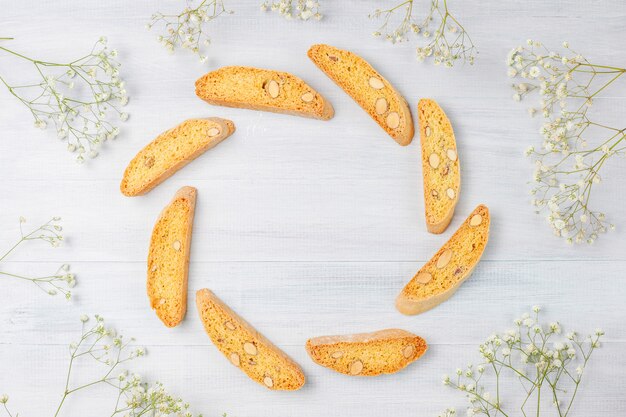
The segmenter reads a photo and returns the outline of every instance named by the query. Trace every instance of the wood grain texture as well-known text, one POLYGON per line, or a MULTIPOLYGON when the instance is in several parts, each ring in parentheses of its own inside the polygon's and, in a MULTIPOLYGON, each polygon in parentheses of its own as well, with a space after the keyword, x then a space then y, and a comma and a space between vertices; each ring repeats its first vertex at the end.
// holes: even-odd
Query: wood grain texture
MULTIPOLYGON (((254 1, 230 5, 237 13, 212 23, 208 66, 183 52, 170 58, 144 27, 153 11, 173 12, 182 6, 173 2, 74 1, 27 2, 1 2, 1 36, 13 36, 10 47, 55 61, 77 56, 103 34, 118 51, 131 100, 121 136, 89 164, 78 167, 52 132, 35 130, 31 116, 6 90, 0 89, 0 248, 9 244, 18 233, 18 217, 23 214, 33 226, 55 215, 63 216, 67 244, 55 250, 34 243, 8 259, 2 268, 36 273, 47 272, 68 261, 79 276, 75 299, 69 303, 46 296, 27 283, 3 281, 0 288, 0 393, 7 391, 19 415, 50 416, 62 383, 68 343, 77 337, 81 313, 100 313, 122 331, 148 347, 149 355, 135 364, 149 379, 159 379, 206 415, 316 417, 326 414, 361 417, 435 415, 449 405, 463 405, 463 398, 440 384, 441 375, 478 358, 477 345, 495 330, 507 330, 512 320, 535 304, 544 305, 548 319, 560 319, 565 327, 587 332, 604 327, 607 341, 593 359, 573 417, 625 414, 624 394, 626 289, 626 202, 622 193, 612 192, 626 182, 625 164, 619 160, 609 167, 594 199, 618 225, 618 231, 602 237, 593 247, 569 247, 551 235, 542 218, 533 214, 527 193, 532 164, 521 155, 528 145, 539 143, 540 120, 527 117, 524 105, 512 102, 504 59, 509 49, 531 37, 555 46, 566 40, 579 52, 610 65, 624 63, 623 32, 626 4, 618 0, 501 2, 449 2, 481 50, 476 66, 447 70, 416 62, 413 43, 392 46, 369 36, 376 26, 366 15, 381 4, 375 0, 323 2, 326 18, 320 22, 288 22, 274 15, 263 15, 254 1), (257 386, 230 365, 207 340, 197 315, 191 313, 177 329, 165 330, 151 311, 145 293, 145 264, 151 228, 161 208, 183 184, 199 188, 190 269, 189 294, 207 286, 303 366, 308 385, 296 393, 274 393, 257 386), (463 191, 450 227, 439 237, 425 232, 419 142, 399 148, 364 112, 309 61, 305 53, 313 43, 328 43, 356 51, 371 63, 407 98, 413 112, 420 97, 433 97, 443 106, 454 127, 462 166, 463 191), (329 122, 207 105, 194 96, 194 81, 207 71, 225 65, 249 65, 291 72, 306 80, 335 106, 336 116, 329 122), (392 305, 399 290, 452 233, 476 204, 487 203, 493 216, 490 242, 479 266, 451 300, 417 317, 403 317, 392 305), (389 327, 404 328, 425 338, 431 348, 418 362, 397 375, 361 380, 337 375, 310 362, 303 347, 308 338, 316 335, 364 332, 389 327), (127 162, 156 134, 188 118, 212 116, 232 119, 239 128, 232 138, 206 153, 143 198, 129 199, 119 194, 118 185, 127 162)), ((594 105, 606 122, 623 120, 626 109, 626 82, 608 89, 594 105)), ((94 391, 65 411, 67 416, 110 406, 105 392, 94 391)), ((0 54, 0 74, 16 82, 28 79, 27 66, 0 54)))

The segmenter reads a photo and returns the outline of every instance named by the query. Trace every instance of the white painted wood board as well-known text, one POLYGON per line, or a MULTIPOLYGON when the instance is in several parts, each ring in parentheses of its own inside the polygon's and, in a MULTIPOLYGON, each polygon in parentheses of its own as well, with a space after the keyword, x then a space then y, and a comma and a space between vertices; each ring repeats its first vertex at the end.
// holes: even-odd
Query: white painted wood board
MULTIPOLYGON (((55 215, 62 216, 68 242, 56 250, 37 244, 16 253, 4 265, 8 269, 44 273, 67 261, 80 279, 73 302, 50 298, 25 283, 5 281, 0 288, 0 393, 7 392, 20 415, 49 416, 60 393, 69 342, 76 338, 81 313, 100 313, 125 334, 135 336, 150 354, 136 365, 148 379, 158 379, 206 415, 311 417, 328 414, 342 416, 435 416, 448 405, 463 405, 462 397, 441 385, 441 376, 478 359, 477 345, 494 331, 508 329, 512 320, 536 304, 544 305, 548 317, 587 333, 600 326, 607 331, 605 346, 594 356, 573 417, 624 414, 626 326, 626 243, 626 206, 622 190, 626 177, 623 161, 610 166, 595 199, 619 228, 590 247, 570 247, 551 235, 542 218, 533 214, 528 195, 531 164, 521 154, 529 144, 539 144, 539 120, 527 117, 525 107, 512 101, 504 60, 508 50, 531 37, 555 46, 565 40, 588 57, 614 65, 626 63, 623 45, 626 4, 620 1, 449 1, 481 50, 476 66, 448 70, 415 61, 414 43, 392 46, 369 36, 377 26, 366 17, 382 1, 324 1, 325 20, 304 24, 261 13, 255 0, 230 4, 237 13, 214 22, 208 66, 184 53, 169 57, 144 27, 153 11, 175 11, 184 2, 112 1, 0 1, 0 36, 14 36, 10 47, 57 61, 79 55, 103 34, 119 51, 131 101, 127 109, 131 115, 119 138, 85 166, 77 166, 52 133, 34 129, 28 111, 0 88, 0 246, 5 247, 18 234, 18 217, 23 214, 33 225, 55 215), (185 322, 173 331, 164 328, 149 309, 145 292, 145 261, 149 235, 157 215, 178 187, 189 184, 199 189, 190 271, 190 301, 196 289, 208 286, 301 364, 309 381, 303 390, 292 393, 272 393, 254 384, 223 359, 204 334, 192 303, 185 322), (434 97, 446 110, 455 127, 462 164, 463 188, 453 224, 442 237, 425 232, 418 140, 404 148, 397 146, 354 102, 321 73, 305 56, 310 44, 324 42, 357 51, 394 83, 414 108, 420 97, 434 97), (294 72, 331 100, 337 115, 328 122, 251 111, 208 106, 194 96, 193 82, 204 72, 223 65, 252 65, 294 72), (493 215, 491 242, 475 274, 448 303, 417 317, 401 316, 392 305, 396 293, 453 231, 476 204, 487 203, 493 215), (398 326, 425 336, 431 345, 426 357, 397 375, 366 379, 344 377, 311 363, 303 348, 307 337, 372 330, 398 326), (128 199, 118 192, 119 180, 128 161, 150 138, 188 117, 219 116, 235 120, 238 132, 144 197, 128 199)), ((626 82, 611 88, 595 103, 603 118, 620 121, 626 113, 626 82)), ((109 404, 105 392, 93 390, 86 403, 71 404, 64 415, 85 415, 109 404)), ((23 78, 22 66, 0 54, 0 74, 23 78)))

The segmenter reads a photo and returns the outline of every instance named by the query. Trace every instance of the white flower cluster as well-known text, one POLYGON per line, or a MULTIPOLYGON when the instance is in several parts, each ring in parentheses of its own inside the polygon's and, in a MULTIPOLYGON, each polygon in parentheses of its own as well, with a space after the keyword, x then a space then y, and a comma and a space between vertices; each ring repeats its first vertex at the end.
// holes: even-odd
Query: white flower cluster
MULTIPOLYGON (((494 334, 478 347, 484 362, 477 366, 470 364, 465 369, 457 368, 455 377, 444 376, 443 384, 464 392, 470 404, 467 410, 467 416, 482 415, 511 415, 512 404, 507 403, 506 412, 503 399, 503 387, 509 387, 508 381, 503 381, 505 374, 520 381, 526 396, 520 406, 520 411, 526 416, 526 407, 533 403, 533 415, 540 415, 541 401, 530 401, 541 397, 541 392, 547 389, 559 416, 567 417, 573 403, 586 366, 593 351, 600 346, 600 339, 605 333, 599 329, 586 338, 580 338, 576 332, 568 333, 564 339, 558 336, 563 332, 558 321, 547 324, 539 322, 540 307, 534 306, 532 314, 525 314, 514 322, 516 327, 502 334, 494 334), (488 386, 494 391, 489 391, 484 379, 490 374, 487 370, 492 370, 495 381, 488 386)), ((441 417, 453 416, 454 412, 449 409, 441 417)))
POLYGON ((178 48, 186 49, 197 55, 202 63, 206 62, 208 58, 203 52, 203 46, 208 46, 211 42, 205 30, 205 24, 219 17, 224 14, 232 14, 233 12, 226 9, 223 0, 204 0, 195 8, 188 6, 177 14, 165 14, 158 12, 152 15, 151 22, 145 26, 149 31, 153 26, 158 25, 163 27, 165 32, 157 37, 157 41, 172 54, 178 48))
MULTIPOLYGON (((43 291, 50 295, 56 295, 60 293, 64 295, 66 299, 71 299, 71 290, 76 284, 76 276, 71 272, 69 264, 64 264, 53 274, 45 276, 40 276, 34 277, 0 270, 0 275, 25 281, 30 281, 43 291)), ((59 246, 63 240, 62 232, 62 228, 59 217, 54 217, 47 222, 33 230, 25 233, 22 226, 26 223, 25 217, 20 217, 20 231, 21 237, 16 243, 11 246, 9 250, 0 256, 0 263, 22 244, 28 241, 44 241, 55 247, 59 246)))
POLYGON ((323 17, 319 11, 320 7, 319 2, 315 0, 282 0, 278 1, 264 1, 261 5, 261 11, 273 11, 277 12, 286 19, 292 19, 294 18, 306 21, 312 18, 319 20, 323 17))
POLYGON ((425 17, 418 22, 414 15, 414 0, 405 0, 388 9, 376 9, 369 17, 375 19, 382 19, 384 23, 372 34, 376 37, 381 37, 394 44, 408 40, 411 33, 423 38, 427 45, 416 47, 418 61, 422 61, 432 57, 435 65, 443 65, 447 67, 453 67, 456 61, 461 60, 470 64, 474 63, 477 52, 472 40, 464 28, 450 12, 447 5, 447 0, 430 0, 430 6, 425 17), (400 23, 393 28, 396 14, 398 14, 400 23))
POLYGON ((0 81, 9 89, 10 93, 28 107, 34 118, 34 126, 43 130, 50 124, 54 124, 58 139, 67 142, 68 151, 77 153, 77 161, 81 163, 85 161, 85 155, 91 158, 96 157, 102 143, 119 135, 119 129, 115 124, 108 120, 110 113, 116 114, 122 122, 128 120, 128 114, 120 109, 129 102, 124 82, 120 79, 119 72, 120 63, 116 61, 117 51, 108 49, 106 38, 100 37, 88 55, 67 63, 54 63, 30 58, 4 47, 0 49, 22 59, 31 61, 42 80, 24 85, 11 85, 0 75, 0 81))
POLYGON ((453 408, 448 408, 442 413, 437 417, 455 417, 456 415, 456 410, 453 408))
POLYGON ((539 113, 544 120, 541 130, 543 141, 541 147, 530 146, 526 151, 526 155, 532 158, 535 163, 533 197, 532 203, 538 213, 545 212, 547 220, 556 235, 566 238, 568 243, 593 243, 599 235, 615 227, 607 222, 605 214, 589 207, 593 186, 601 182, 600 170, 608 159, 617 155, 626 156, 626 127, 612 127, 595 121, 588 113, 596 96, 625 73, 626 69, 594 64, 573 50, 564 42, 565 53, 551 51, 536 41, 528 40, 526 46, 513 49, 507 57, 508 75, 521 80, 512 86, 514 91, 513 98, 517 102, 536 91, 540 99, 538 105, 529 108, 528 112, 532 116, 539 113))
MULTIPOLYGON (((106 327, 104 320, 101 316, 96 315, 92 326, 88 326, 90 319, 86 314, 80 317, 83 327, 82 335, 79 340, 69 345, 70 360, 63 395, 56 409, 56 416, 67 402, 69 396, 80 390, 98 385, 116 388, 117 394, 112 397, 112 416, 136 417, 141 416, 180 417, 194 417, 189 405, 166 391, 162 384, 158 382, 151 384, 144 381, 138 374, 125 370, 119 370, 120 365, 145 355, 145 348, 131 346, 134 339, 126 340, 113 329, 106 327), (90 382, 82 383, 76 386, 69 386, 72 379, 72 373, 76 368, 76 361, 81 359, 94 362, 94 370, 98 375, 90 382)), ((8 417, 13 415, 9 410, 7 404, 9 399, 7 395, 1 395, 0 400, 8 417)))

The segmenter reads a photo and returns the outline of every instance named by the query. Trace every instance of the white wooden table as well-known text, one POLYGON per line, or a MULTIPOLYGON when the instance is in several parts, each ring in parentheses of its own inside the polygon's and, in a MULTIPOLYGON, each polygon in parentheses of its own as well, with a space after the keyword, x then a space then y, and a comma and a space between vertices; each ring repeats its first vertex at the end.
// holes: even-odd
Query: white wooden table
MULTIPOLYGON (((476 66, 448 70, 416 62, 413 42, 395 47, 369 36, 376 26, 366 16, 383 2, 323 0, 325 20, 304 24, 261 13, 256 1, 228 2, 237 13, 211 24, 213 44, 207 66, 185 52, 170 57, 144 28, 152 12, 182 9, 183 2, 87 1, 3 1, 0 7, 0 36, 14 36, 11 48, 54 60, 76 57, 103 34, 119 52, 129 93, 131 118, 118 140, 87 165, 78 166, 50 131, 37 131, 27 110, 0 88, 0 245, 5 248, 17 235, 20 214, 33 225, 55 215, 62 216, 68 243, 55 250, 36 244, 10 258, 7 268, 45 273, 66 261, 79 274, 73 302, 46 296, 27 283, 7 281, 0 284, 0 391, 11 395, 12 408, 24 416, 49 416, 59 397, 69 344, 79 334, 79 314, 96 312, 147 347, 150 355, 135 364, 151 380, 158 379, 206 415, 259 416, 435 416, 448 405, 464 405, 462 396, 440 384, 441 376, 478 359, 477 345, 496 330, 507 330, 512 320, 539 303, 549 319, 560 319, 566 328, 589 332, 600 326, 606 330, 606 342, 593 359, 573 416, 616 416, 625 414, 626 282, 626 204, 623 191, 626 175, 623 163, 610 166, 596 199, 619 228, 590 247, 569 247, 553 236, 529 205, 530 162, 521 155, 526 146, 539 143, 539 120, 527 117, 525 107, 512 101, 504 60, 509 49, 532 37, 556 48, 564 40, 594 60, 616 65, 626 65, 625 34, 626 2, 597 0, 450 2, 481 51, 476 66), (174 192, 182 185, 194 185, 199 191, 191 259, 189 289, 190 301, 198 288, 209 287, 302 365, 308 382, 298 393, 270 392, 250 381, 223 359, 204 333, 192 303, 182 326, 166 330, 149 308, 145 291, 145 258, 153 221, 174 192), (418 139, 405 149, 395 144, 351 99, 320 72, 306 57, 308 46, 321 41, 359 52, 396 85, 414 108, 420 97, 434 97, 445 108, 455 127, 462 164, 463 188, 455 219, 442 237, 425 232, 418 139), (249 65, 291 71, 308 81, 333 103, 337 115, 329 122, 265 113, 208 106, 194 96, 194 80, 203 73, 223 65, 249 65), (418 317, 401 316, 392 303, 400 288, 457 227, 468 212, 481 201, 489 206, 493 215, 491 241, 473 276, 448 303, 418 317), (237 133, 142 198, 125 198, 117 188, 129 158, 158 133, 189 117, 222 116, 236 121, 237 133), (375 330, 397 326, 423 335, 431 345, 427 355, 400 374, 375 378, 349 378, 313 364, 305 353, 304 342, 311 336, 375 330)), ((626 112, 626 89, 622 82, 596 101, 608 118, 622 120, 626 112)), ((99 415, 110 402, 104 390, 87 393, 89 409, 70 405, 64 415, 99 415)), ((10 74, 14 62, 1 55, 0 74, 10 74)))

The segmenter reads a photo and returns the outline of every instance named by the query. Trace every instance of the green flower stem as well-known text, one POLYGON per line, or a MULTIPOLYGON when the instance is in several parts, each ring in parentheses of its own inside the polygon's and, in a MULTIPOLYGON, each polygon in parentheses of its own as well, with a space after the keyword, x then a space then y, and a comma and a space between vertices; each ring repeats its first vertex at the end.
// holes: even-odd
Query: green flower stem
POLYGON ((5 410, 5 411, 9 417, 13 417, 12 413, 11 413, 6 404, 5 402, 3 405, 3 406, 5 410))
POLYGON ((21 223, 20 226, 21 237, 4 255, 0 256, 0 262, 2 261, 19 246, 19 245, 28 240, 36 240, 41 238, 32 236, 37 232, 44 231, 49 231, 54 233, 56 238, 60 236, 48 228, 54 220, 50 220, 43 225, 33 230, 29 234, 24 235, 21 230, 21 223))
POLYGON ((23 276, 2 271, 0 271, 0 275, 4 275, 24 280, 28 280, 36 283, 37 282, 49 282, 59 277, 57 275, 51 276, 39 277, 35 277, 37 278, 23 276))
MULTIPOLYGON (((66 288, 59 284, 64 284, 71 288, 76 283, 73 275, 69 273, 69 266, 64 265, 53 274, 44 276, 34 277, 27 276, 20 274, 0 270, 0 276, 29 281, 36 285, 41 290, 51 295, 55 295, 59 292, 63 293, 68 300, 71 296, 71 292, 66 288)), ((27 241, 38 240, 45 241, 55 246, 62 240, 62 236, 58 233, 62 230, 59 225, 54 223, 59 218, 53 218, 48 222, 26 234, 22 231, 22 225, 23 219, 20 220, 20 239, 7 250, 4 254, 0 256, 0 263, 4 260, 22 244, 27 241)))

